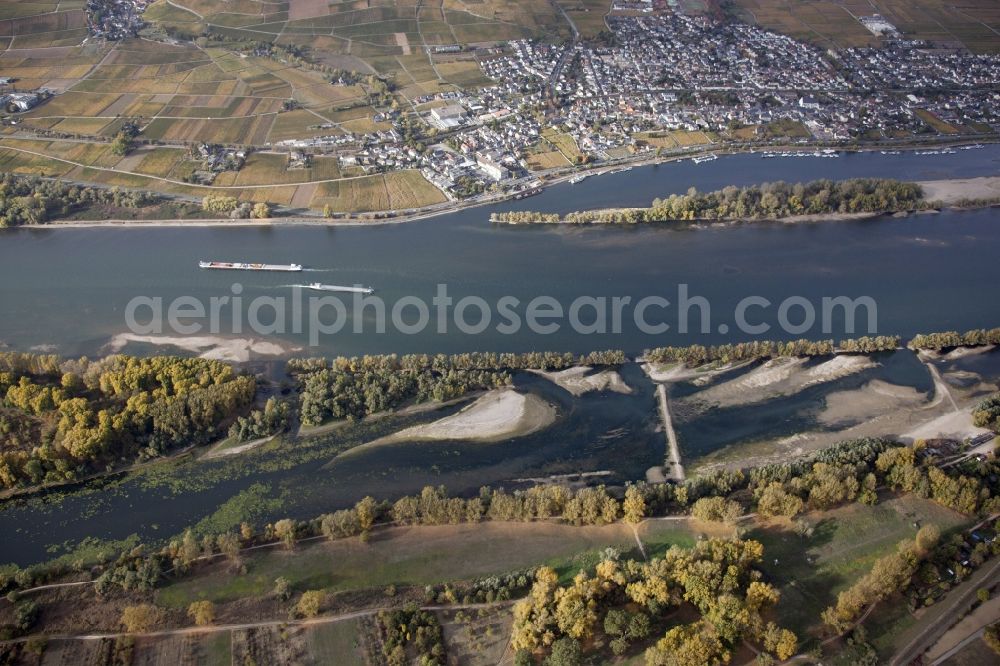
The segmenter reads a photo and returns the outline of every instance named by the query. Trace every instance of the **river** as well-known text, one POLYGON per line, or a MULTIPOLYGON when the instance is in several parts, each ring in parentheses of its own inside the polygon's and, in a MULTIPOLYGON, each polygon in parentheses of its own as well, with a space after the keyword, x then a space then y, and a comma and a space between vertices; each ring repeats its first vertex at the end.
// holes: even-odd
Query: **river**
MULTIPOLYGON (((626 316, 620 334, 575 332, 566 324, 554 333, 502 333, 492 326, 480 334, 398 331, 335 334, 309 349, 307 333, 278 334, 272 338, 309 355, 424 352, 624 349, 634 353, 654 345, 708 343, 751 338, 735 328, 724 334, 739 300, 756 295, 776 304, 795 295, 817 304, 823 296, 871 297, 877 305, 877 331, 886 334, 993 326, 1000 324, 1000 302, 995 297, 995 259, 1000 253, 1000 209, 870 220, 794 225, 764 223, 729 226, 650 225, 639 228, 494 227, 487 220, 493 210, 526 209, 563 212, 592 207, 646 204, 658 195, 764 181, 873 176, 918 180, 996 175, 1000 170, 1000 146, 936 156, 853 154, 835 158, 762 159, 754 155, 729 156, 700 166, 687 162, 645 167, 553 187, 526 201, 472 209, 410 223, 372 227, 304 227, 16 229, 0 233, 0 338, 9 348, 49 350, 67 355, 102 353, 111 337, 126 331, 124 311, 135 296, 207 299, 232 293, 234 281, 242 282, 242 297, 288 295, 290 282, 371 283, 388 306, 409 295, 429 301, 442 283, 454 299, 478 295, 491 304, 508 295, 523 301, 549 295, 565 307, 579 296, 665 297, 674 302, 680 283, 710 303, 711 324, 707 333, 643 332, 626 316), (317 271, 298 276, 199 271, 199 259, 297 262, 317 271)), ((140 474, 2 505, 0 529, 13 537, 0 546, 0 561, 31 563, 68 550, 88 536, 117 540, 133 534, 155 542, 202 520, 206 531, 247 518, 257 523, 286 515, 304 518, 347 504, 367 493, 383 498, 417 490, 425 483, 444 484, 456 492, 474 492, 478 486, 566 472, 607 471, 611 482, 640 477, 647 467, 663 463, 664 449, 650 383, 633 364, 623 370, 635 394, 573 397, 535 377, 518 375, 517 383, 556 404, 561 418, 551 429, 511 442, 487 445, 464 442, 392 446, 337 460, 336 452, 415 420, 375 422, 353 431, 275 446, 227 460, 172 463, 140 474)), ((754 411, 736 409, 724 419, 681 422, 684 453, 700 455, 744 437, 759 439, 765 433, 736 427, 754 411)), ((791 406, 768 407, 768 418, 790 431, 809 421, 821 396, 808 393, 791 406)), ((929 384, 908 362, 886 366, 885 377, 927 391, 929 384)), ((796 334, 805 337, 844 337, 844 318, 834 317, 827 332, 820 321, 796 334)), ((754 322, 777 325, 775 308, 757 307, 754 322)), ((850 389, 861 380, 849 378, 825 390, 850 389)), ((791 337, 774 327, 765 337, 791 337)), ((128 349, 144 353, 153 347, 132 345, 128 349)))
MULTIPOLYGON (((293 334, 289 307, 286 331, 271 338, 305 353, 326 355, 395 352, 519 351, 541 349, 581 351, 618 347, 634 353, 659 344, 708 343, 752 337, 733 327, 735 304, 749 296, 765 297, 773 306, 753 309, 752 323, 777 324, 777 305, 791 296, 803 296, 819 310, 821 297, 870 296, 877 304, 877 330, 907 335, 920 331, 995 325, 1000 319, 1000 302, 980 295, 994 280, 993 265, 1000 240, 999 210, 912 216, 906 219, 791 225, 760 222, 736 227, 665 224, 630 228, 515 228, 488 223, 492 210, 529 209, 558 212, 595 207, 648 204, 653 198, 695 187, 704 191, 730 184, 871 176, 920 180, 1000 174, 1000 145, 936 156, 848 154, 837 159, 805 158, 763 159, 758 155, 733 155, 700 165, 685 161, 590 178, 579 184, 560 184, 528 200, 472 209, 404 224, 370 227, 305 227, 17 229, 0 232, 0 341, 15 349, 46 349, 67 355, 98 354, 115 334, 126 332, 125 308, 137 296, 162 298, 165 304, 184 295, 207 305, 210 298, 232 295, 234 283, 240 283, 245 304, 258 296, 291 297, 290 284, 313 282, 372 285, 388 308, 406 296, 429 303, 442 283, 455 300, 478 295, 492 307, 503 296, 516 297, 522 306, 538 296, 552 296, 566 309, 577 297, 666 297, 673 305, 647 309, 645 321, 672 325, 665 333, 642 332, 626 309, 620 333, 575 332, 564 318, 556 333, 535 333, 523 326, 515 334, 499 332, 497 311, 484 333, 464 334, 451 325, 444 335, 435 322, 418 333, 405 333, 390 324, 382 335, 368 321, 358 335, 350 322, 338 334, 318 336, 319 347, 309 350, 308 319, 301 334, 293 334), (200 259, 304 264, 310 271, 296 275, 198 270, 200 259), (711 307, 710 327, 702 334, 695 308, 689 334, 679 332, 678 287, 686 283, 689 295, 706 297, 711 307)), ((821 318, 802 332, 803 337, 843 337, 843 319, 830 318, 827 334, 821 318)), ((227 308, 222 308, 220 332, 232 333, 227 308)), ((478 310, 467 309, 465 322, 479 322, 478 310)), ((591 322, 593 310, 581 309, 580 321, 591 322)), ((790 337, 772 327, 772 337, 790 337)), ((136 315, 145 324, 146 309, 136 315)))

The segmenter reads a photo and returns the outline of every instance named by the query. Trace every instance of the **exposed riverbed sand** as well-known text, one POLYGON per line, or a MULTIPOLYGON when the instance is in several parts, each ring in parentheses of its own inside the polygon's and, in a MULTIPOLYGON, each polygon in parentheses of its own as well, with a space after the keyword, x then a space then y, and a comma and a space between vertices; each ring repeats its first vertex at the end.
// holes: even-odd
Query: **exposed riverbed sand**
POLYGON ((551 425, 556 420, 556 408, 534 394, 523 394, 511 389, 500 389, 485 394, 455 414, 427 424, 417 425, 349 450, 345 455, 383 444, 418 441, 462 440, 482 442, 494 442, 528 435, 551 425))
POLYGON ((951 361, 971 356, 983 354, 993 351, 996 345, 983 345, 981 346, 971 347, 961 346, 944 353, 933 350, 921 350, 917 355, 923 360, 943 359, 951 361))
POLYGON ((701 385, 710 381, 720 374, 752 363, 748 361, 739 363, 729 363, 716 367, 710 366, 688 367, 682 363, 668 364, 661 364, 648 362, 641 364, 641 367, 651 380, 658 383, 669 382, 675 382, 691 380, 696 384, 701 385))
POLYGON ((217 446, 209 450, 201 459, 205 460, 236 455, 256 448, 274 439, 275 435, 272 435, 234 446, 217 446))
POLYGON ((915 408, 927 403, 927 396, 913 387, 896 385, 880 380, 873 380, 857 390, 839 391, 826 396, 826 406, 818 417, 819 422, 828 427, 844 427, 874 418, 889 411, 904 408, 915 408))
POLYGON ((755 403, 797 393, 813 385, 829 382, 875 367, 876 363, 865 355, 837 355, 825 361, 807 367, 808 358, 778 358, 770 360, 738 377, 712 386, 689 397, 684 401, 703 405, 728 407, 755 403))
POLYGON ((929 201, 938 201, 945 204, 953 204, 965 199, 990 199, 1000 197, 1000 177, 992 176, 963 179, 954 179, 918 182, 923 189, 925 199, 929 201))
POLYGON ((593 368, 587 366, 576 366, 565 370, 549 372, 538 370, 529 370, 533 373, 542 376, 575 396, 579 396, 591 392, 611 391, 624 394, 632 394, 632 390, 625 382, 618 372, 609 369, 590 374, 593 368))
POLYGON ((280 356, 291 352, 300 351, 301 347, 290 347, 275 342, 243 338, 229 338, 221 336, 174 336, 140 335, 129 333, 115 334, 105 348, 112 353, 119 353, 130 343, 141 343, 173 347, 196 354, 202 358, 234 362, 248 362, 252 355, 261 356, 280 356))
POLYGON ((826 397, 826 406, 816 416, 817 424, 825 429, 808 430, 783 437, 765 438, 756 441, 733 444, 702 457, 692 466, 701 474, 720 468, 733 468, 787 461, 846 440, 870 437, 886 437, 908 442, 918 439, 945 438, 963 439, 985 431, 972 425, 971 411, 984 395, 997 389, 995 383, 975 373, 963 374, 963 386, 948 385, 942 378, 934 363, 925 363, 933 382, 935 391, 929 396, 909 386, 901 386, 878 380, 872 380, 859 389, 832 393, 826 397))

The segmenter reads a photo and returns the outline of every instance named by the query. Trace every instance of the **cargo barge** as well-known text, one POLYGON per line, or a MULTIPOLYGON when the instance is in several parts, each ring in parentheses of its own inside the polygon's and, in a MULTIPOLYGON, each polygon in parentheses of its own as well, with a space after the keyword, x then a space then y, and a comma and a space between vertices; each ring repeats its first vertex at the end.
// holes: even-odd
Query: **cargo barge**
POLYGON ((230 262, 210 261, 199 261, 199 267, 203 269, 237 270, 256 271, 298 272, 303 270, 302 265, 296 264, 289 264, 285 265, 279 264, 253 263, 230 262))

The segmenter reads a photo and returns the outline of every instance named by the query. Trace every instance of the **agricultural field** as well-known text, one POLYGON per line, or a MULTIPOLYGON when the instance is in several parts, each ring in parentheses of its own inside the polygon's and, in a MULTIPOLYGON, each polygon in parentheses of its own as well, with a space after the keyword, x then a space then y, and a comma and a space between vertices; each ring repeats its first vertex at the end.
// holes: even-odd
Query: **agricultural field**
POLYGON ((822 513, 807 514, 801 519, 803 528, 797 531, 791 523, 777 520, 766 523, 749 532, 749 537, 762 542, 765 550, 764 570, 782 590, 783 603, 777 607, 781 622, 804 637, 819 624, 820 612, 836 600, 836 595, 868 571, 875 560, 892 551, 901 540, 914 537, 918 529, 915 525, 936 524, 944 534, 969 522, 967 518, 913 494, 900 497, 885 496, 876 506, 853 504, 822 513))
POLYGON ((319 184, 309 206, 315 209, 321 209, 328 205, 334 212, 369 212, 385 210, 402 210, 421 207, 446 201, 446 197, 417 171, 407 170, 347 179, 319 184))
POLYGON ((267 202, 278 205, 321 209, 328 204, 337 213, 369 212, 418 208, 445 201, 445 196, 416 170, 410 170, 356 177, 342 172, 335 157, 315 156, 308 168, 287 169, 287 153, 252 153, 241 171, 220 173, 211 187, 182 182, 199 167, 199 161, 188 159, 187 150, 178 148, 140 148, 123 158, 113 154, 108 143, 94 144, 0 138, 0 171, 70 179, 94 184, 142 189, 199 199, 209 194, 221 194, 252 202, 267 202))
POLYGON ((568 134, 559 131, 552 128, 545 128, 542 132, 543 143, 551 149, 557 151, 562 154, 564 158, 570 162, 575 164, 577 159, 582 156, 582 154, 573 137, 568 134))
POLYGON ((558 0, 559 4, 576 26, 581 36, 585 38, 594 37, 606 29, 605 17, 611 9, 612 0, 558 0))
POLYGON ((433 45, 488 42, 554 33, 568 33, 568 24, 548 3, 541 0, 483 0, 479 2, 462 2, 458 0, 434 0, 426 3, 407 0, 392 3, 318 2, 314 0, 292 0, 288 2, 265 2, 254 0, 241 0, 223 5, 205 0, 159 0, 147 10, 146 17, 168 32, 197 35, 207 28, 213 33, 230 39, 271 41, 365 59, 383 56, 413 56, 433 45))
POLYGON ((825 48, 841 48, 876 45, 881 41, 858 21, 857 17, 881 14, 908 38, 930 40, 942 45, 964 47, 975 53, 995 53, 1000 51, 997 33, 1000 28, 1000 6, 992 0, 970 0, 957 5, 934 0, 736 0, 737 13, 743 19, 794 37, 815 43, 825 48))
POLYGON ((37 49, 74 46, 80 44, 87 35, 85 14, 82 0, 72 0, 64 2, 53 2, 45 0, 31 0, 27 1, 8 1, 0 4, 0 38, 3 44, 11 49, 37 49))

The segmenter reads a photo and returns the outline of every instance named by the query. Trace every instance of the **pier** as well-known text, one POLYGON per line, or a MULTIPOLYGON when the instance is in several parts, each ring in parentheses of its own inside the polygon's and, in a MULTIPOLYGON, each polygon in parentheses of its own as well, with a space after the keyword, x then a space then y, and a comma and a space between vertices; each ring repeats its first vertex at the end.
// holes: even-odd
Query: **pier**
POLYGON ((668 446, 668 460, 669 468, 666 472, 666 477, 679 483, 685 481, 685 475, 676 435, 669 410, 666 388, 664 384, 658 384, 656 389, 658 397, 659 407, 668 446))

